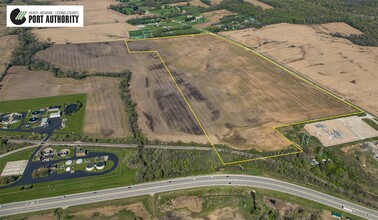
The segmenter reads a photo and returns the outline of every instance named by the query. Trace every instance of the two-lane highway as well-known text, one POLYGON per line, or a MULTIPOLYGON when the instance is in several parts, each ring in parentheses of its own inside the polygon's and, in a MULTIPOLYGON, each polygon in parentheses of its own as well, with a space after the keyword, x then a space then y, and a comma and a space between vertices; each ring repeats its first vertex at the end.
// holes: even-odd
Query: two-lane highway
POLYGON ((331 207, 337 209, 342 210, 342 205, 352 210, 351 214, 359 216, 368 219, 378 219, 378 211, 331 196, 314 190, 293 184, 269 178, 255 176, 239 175, 207 175, 205 176, 196 176, 146 183, 136 185, 89 192, 32 200, 5 204, 0 208, 0 216, 7 216, 17 214, 57 208, 62 207, 66 207, 116 199, 124 198, 170 191, 187 189, 200 187, 219 186, 238 186, 262 188, 286 193, 308 199, 331 207))

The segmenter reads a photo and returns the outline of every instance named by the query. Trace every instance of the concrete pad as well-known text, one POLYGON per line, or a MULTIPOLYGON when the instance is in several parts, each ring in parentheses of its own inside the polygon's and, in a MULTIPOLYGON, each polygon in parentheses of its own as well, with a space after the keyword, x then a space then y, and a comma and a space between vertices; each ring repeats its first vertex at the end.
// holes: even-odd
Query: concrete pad
POLYGON ((366 139, 378 136, 378 132, 369 125, 363 121, 362 122, 362 117, 353 116, 341 118, 307 124, 306 124, 304 128, 311 136, 315 136, 320 140, 323 145, 327 147, 366 139))
POLYGON ((20 161, 15 161, 7 162, 7 163, 1 175, 2 176, 18 176, 23 174, 25 169, 28 162, 28 160, 18 160, 20 161))

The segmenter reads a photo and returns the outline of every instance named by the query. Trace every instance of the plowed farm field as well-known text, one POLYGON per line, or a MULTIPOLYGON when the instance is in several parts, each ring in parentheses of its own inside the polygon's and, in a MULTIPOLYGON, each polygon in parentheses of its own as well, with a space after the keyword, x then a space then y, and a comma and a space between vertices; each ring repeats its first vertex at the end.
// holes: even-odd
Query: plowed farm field
MULTIPOLYGON (((190 105, 206 131, 213 143, 225 143, 239 149, 274 150, 287 148, 290 144, 272 130, 273 126, 355 112, 353 108, 342 102, 316 89, 247 50, 211 35, 200 35, 175 38, 155 39, 128 42, 131 51, 155 50, 159 52, 190 105)), ((118 71, 126 69, 133 71, 130 90, 132 98, 137 104, 136 108, 139 116, 138 123, 145 134, 151 140, 197 142, 204 143, 208 141, 184 99, 176 87, 156 52, 129 53, 123 42, 57 45, 37 54, 37 58, 42 59, 62 68, 79 70, 91 72, 102 71, 118 71)))
MULTIPOLYGON (((344 103, 322 92, 240 46, 234 45, 220 38, 210 35, 200 35, 200 36, 128 42, 131 51, 141 51, 158 50, 196 114, 213 141, 217 143, 226 143, 240 149, 276 150, 287 147, 288 143, 272 130, 273 126, 355 112, 356 110, 344 103)), ((164 70, 164 66, 158 66, 164 70)))

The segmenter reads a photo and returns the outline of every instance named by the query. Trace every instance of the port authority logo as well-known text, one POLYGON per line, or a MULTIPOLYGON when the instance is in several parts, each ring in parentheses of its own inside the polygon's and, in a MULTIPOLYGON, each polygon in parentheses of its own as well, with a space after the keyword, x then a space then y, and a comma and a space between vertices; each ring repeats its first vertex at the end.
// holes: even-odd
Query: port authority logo
POLYGON ((7 5, 7 27, 83 27, 84 21, 84 15, 83 6, 69 6, 65 5, 43 6, 39 6, 11 5, 7 5))
POLYGON ((13 24, 17 25, 21 25, 21 24, 25 23, 26 20, 25 16, 27 12, 25 11, 21 11, 19 10, 21 9, 17 8, 13 10, 12 11, 10 14, 10 18, 13 24))

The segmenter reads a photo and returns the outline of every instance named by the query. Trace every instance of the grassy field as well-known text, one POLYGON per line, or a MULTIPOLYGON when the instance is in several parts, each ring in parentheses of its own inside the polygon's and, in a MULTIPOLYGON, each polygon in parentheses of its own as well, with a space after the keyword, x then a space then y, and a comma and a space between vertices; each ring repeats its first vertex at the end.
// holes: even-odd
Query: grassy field
POLYGON ((378 130, 378 121, 375 122, 374 120, 367 118, 363 118, 365 119, 361 119, 368 124, 373 128, 376 130, 378 130))
POLYGON ((59 130, 61 132, 67 132, 79 134, 83 134, 83 126, 84 116, 86 101, 86 94, 76 94, 72 95, 56 96, 43 98, 27 99, 23 100, 1 101, 0 104, 0 112, 4 113, 19 112, 26 112, 48 107, 51 106, 59 105, 63 108, 65 104, 74 104, 80 101, 83 105, 79 110, 70 116, 63 115, 61 119, 67 119, 66 124, 66 128, 59 130))
POLYGON ((28 214, 24 214, 2 218, 5 220, 31 218, 35 219, 39 218, 58 219, 112 219, 116 218, 123 219, 174 219, 189 219, 193 218, 206 219, 233 219, 237 220, 248 219, 259 219, 265 216, 270 219, 281 219, 285 218, 302 219, 313 217, 313 219, 326 219, 331 218, 331 211, 336 211, 342 215, 344 220, 346 216, 355 219, 362 219, 360 218, 318 203, 286 194, 267 190, 238 187, 215 187, 211 188, 201 188, 182 191, 175 191, 166 193, 162 193, 152 196, 144 196, 115 200, 70 207, 66 209, 47 210, 28 214), (256 190, 256 205, 257 209, 251 214, 252 206, 251 190, 256 190))
MULTIPOLYGON (((128 168, 127 163, 129 157, 133 154, 133 150, 123 149, 110 149, 102 150, 95 148, 85 148, 91 151, 106 152, 111 152, 116 154, 119 158, 119 165, 113 172, 99 176, 82 178, 70 180, 34 184, 32 189, 20 191, 19 187, 0 190, 0 204, 5 203, 25 200, 25 198, 30 199, 68 194, 71 193, 75 193, 121 186, 130 185, 135 183, 135 170, 128 168)), ((34 149, 29 149, 18 152, 3 158, 0 161, 0 168, 2 168, 8 161, 28 159, 34 149)))

